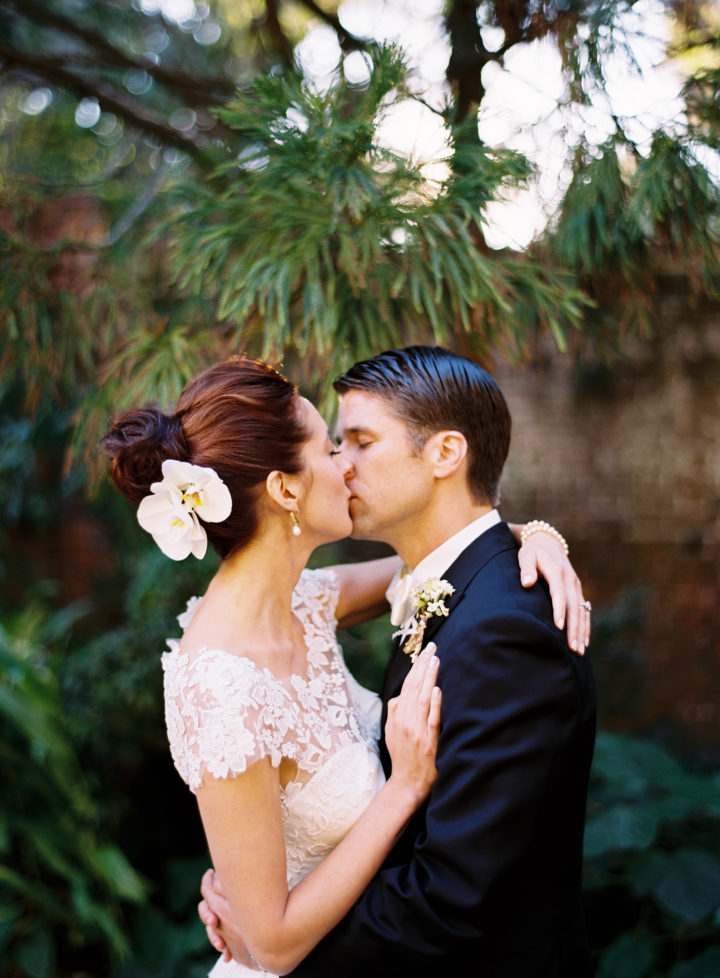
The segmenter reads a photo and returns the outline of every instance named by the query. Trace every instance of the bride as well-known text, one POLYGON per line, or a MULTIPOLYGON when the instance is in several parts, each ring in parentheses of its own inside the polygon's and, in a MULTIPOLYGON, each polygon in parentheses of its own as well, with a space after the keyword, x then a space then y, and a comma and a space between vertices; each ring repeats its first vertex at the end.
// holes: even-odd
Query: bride
MULTIPOLYGON (((257 360, 236 357, 209 368, 188 384, 171 416, 148 406, 120 416, 105 437, 114 485, 138 510, 138 520, 170 558, 203 557, 208 539, 223 560, 202 599, 193 599, 179 621, 185 632, 163 657, 167 731, 175 767, 196 796, 212 860, 247 950, 241 961, 225 952, 212 971, 213 978, 237 978, 263 969, 278 975, 293 969, 354 904, 433 785, 441 703, 437 658, 431 645, 418 657, 399 695, 390 705, 385 734, 393 766, 386 781, 377 753, 380 700, 355 682, 345 668, 335 629, 370 618, 386 609, 385 592, 400 563, 395 557, 313 571, 304 569, 313 549, 352 533, 346 484, 352 466, 335 448, 321 416, 279 372, 257 360)), ((559 594, 558 545, 551 536, 536 532, 520 552, 524 567, 536 564, 545 547, 544 571, 559 594)))

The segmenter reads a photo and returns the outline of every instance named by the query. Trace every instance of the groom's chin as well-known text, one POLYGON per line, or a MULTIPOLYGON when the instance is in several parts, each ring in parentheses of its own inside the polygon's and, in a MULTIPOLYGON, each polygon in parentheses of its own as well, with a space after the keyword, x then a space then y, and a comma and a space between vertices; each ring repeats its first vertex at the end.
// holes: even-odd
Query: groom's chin
POLYGON ((369 543, 386 543, 386 541, 382 540, 379 536, 353 523, 353 529, 350 535, 350 539, 369 543))
POLYGON ((358 512, 358 505, 354 498, 350 499, 349 513, 352 524, 351 539, 370 542, 380 542, 378 536, 372 531, 375 529, 372 525, 368 526, 368 519, 363 519, 362 514, 358 512), (355 508, 355 513, 352 512, 355 508))
POLYGON ((352 520, 352 529, 350 535, 351 539, 358 540, 368 540, 372 538, 367 533, 363 531, 362 524, 357 522, 356 520, 352 520))

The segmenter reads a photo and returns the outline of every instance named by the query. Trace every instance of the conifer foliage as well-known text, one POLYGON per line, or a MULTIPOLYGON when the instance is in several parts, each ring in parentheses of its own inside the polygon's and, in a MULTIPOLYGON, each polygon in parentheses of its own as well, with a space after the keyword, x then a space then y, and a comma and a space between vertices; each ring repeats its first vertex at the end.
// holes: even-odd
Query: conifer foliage
POLYGON ((399 99, 408 98, 405 63, 398 48, 374 46, 366 56, 372 67, 366 85, 351 85, 339 71, 332 86, 320 93, 296 73, 263 77, 219 113, 224 123, 244 136, 246 144, 238 159, 222 165, 207 184, 187 187, 188 209, 172 222, 173 260, 182 288, 214 297, 218 320, 228 325, 235 343, 247 344, 268 358, 286 353, 326 355, 334 348, 349 359, 367 356, 388 345, 432 339, 452 346, 461 334, 480 355, 501 338, 516 352, 522 348, 529 324, 540 319, 551 325, 560 344, 567 330, 579 324, 583 300, 569 280, 515 254, 491 254, 481 245, 487 203, 528 177, 528 164, 518 153, 492 151, 479 143, 447 162, 444 181, 428 180, 421 166, 382 147, 377 138, 379 120, 399 99))
POLYGON ((443 176, 387 149, 379 137, 378 123, 397 102, 424 98, 403 54, 345 27, 342 4, 281 0, 238 5, 225 0, 187 5, 178 22, 163 14, 161 1, 10 0, 1 13, 0 67, 7 81, 0 102, 0 254, 0 333, 3 368, 19 376, 32 405, 47 397, 79 407, 78 441, 88 449, 102 427, 110 406, 177 393, 190 371, 237 348, 283 361, 317 395, 328 387, 327 356, 332 351, 338 369, 379 348, 414 340, 437 341, 477 354, 520 355, 538 332, 551 333, 562 350, 590 340, 618 346, 626 334, 648 329, 654 282, 667 267, 690 278, 698 293, 718 296, 720 207, 717 43, 720 27, 711 5, 656 1, 675 27, 665 52, 687 75, 676 119, 648 121, 614 115, 609 98, 613 69, 633 65, 644 22, 632 0, 487 0, 452 0, 441 13, 448 40, 447 101, 434 109, 446 129, 448 150, 443 176), (537 177, 520 152, 479 140, 476 122, 485 109, 487 69, 511 70, 514 54, 536 43, 555 46, 564 87, 556 105, 564 126, 566 161, 548 228, 523 250, 488 248, 490 206, 537 177), (301 69, 295 46, 320 20, 337 35, 339 64, 333 81, 320 89, 301 69), (367 83, 350 84, 343 67, 348 54, 367 59, 367 83), (89 225, 51 220, 60 203, 95 215, 89 225), (587 113, 604 114, 600 138, 587 123, 587 113))

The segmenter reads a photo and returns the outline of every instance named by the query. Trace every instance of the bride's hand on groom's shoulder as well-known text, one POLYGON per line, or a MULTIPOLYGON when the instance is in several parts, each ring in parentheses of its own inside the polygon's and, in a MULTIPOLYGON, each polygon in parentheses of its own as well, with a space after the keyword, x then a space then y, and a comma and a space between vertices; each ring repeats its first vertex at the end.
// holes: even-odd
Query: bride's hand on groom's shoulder
POLYGON ((561 543, 551 533, 537 532, 530 536, 518 552, 518 560, 523 587, 531 587, 537 583, 538 575, 544 578, 547 582, 553 607, 553 615, 556 626, 560 629, 566 628, 568 646, 578 654, 583 655, 590 642, 590 614, 589 602, 585 602, 581 582, 561 543))
POLYGON ((234 922, 231 907, 227 901, 219 878, 213 869, 208 869, 202 877, 201 886, 202 899, 198 905, 198 914, 205 927, 209 942, 222 956, 225 961, 233 960, 253 970, 262 970, 250 955, 234 922))

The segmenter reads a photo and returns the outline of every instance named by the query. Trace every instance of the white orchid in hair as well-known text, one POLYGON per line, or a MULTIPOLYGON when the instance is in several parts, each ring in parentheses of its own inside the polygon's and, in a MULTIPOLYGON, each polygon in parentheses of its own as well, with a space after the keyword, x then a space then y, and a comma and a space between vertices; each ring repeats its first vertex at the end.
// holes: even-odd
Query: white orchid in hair
POLYGON ((213 469, 169 458, 162 465, 162 481, 151 484, 151 493, 140 502, 137 513, 139 525, 152 535, 154 540, 165 555, 175 560, 182 560, 191 553, 198 559, 204 557, 207 547, 207 534, 200 522, 221 522, 229 516, 232 509, 232 500, 228 488, 213 469))

